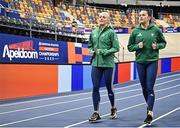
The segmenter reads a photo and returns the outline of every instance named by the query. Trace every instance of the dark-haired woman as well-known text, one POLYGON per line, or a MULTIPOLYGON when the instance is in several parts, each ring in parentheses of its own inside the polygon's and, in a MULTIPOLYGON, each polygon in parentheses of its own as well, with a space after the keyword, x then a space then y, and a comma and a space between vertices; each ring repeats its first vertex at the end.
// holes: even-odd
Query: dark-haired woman
POLYGON ((153 119, 153 109, 155 98, 154 90, 154 86, 156 79, 158 67, 159 50, 165 48, 166 44, 165 38, 159 28, 154 25, 151 21, 151 14, 149 10, 141 10, 139 14, 139 25, 136 26, 131 33, 130 36, 128 44, 128 50, 131 52, 137 52, 135 53, 136 59, 137 69, 143 93, 143 95, 147 104, 147 116, 145 120, 143 122, 149 125, 150 125, 153 119))

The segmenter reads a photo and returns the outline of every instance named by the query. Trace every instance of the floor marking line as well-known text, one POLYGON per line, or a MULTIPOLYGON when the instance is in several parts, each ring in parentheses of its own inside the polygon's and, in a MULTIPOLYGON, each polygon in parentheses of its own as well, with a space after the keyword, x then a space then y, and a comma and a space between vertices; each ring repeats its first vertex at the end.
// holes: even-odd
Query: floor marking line
MULTIPOLYGON (((180 107, 179 107, 175 109, 174 108, 171 112, 170 110, 169 112, 162 115, 152 121, 152 123, 166 116, 168 116, 168 115, 173 113, 179 110, 180 110, 180 107)), ((142 125, 137 128, 142 128, 148 125, 144 124, 142 125)))
MULTIPOLYGON (((122 109, 116 112, 120 112, 131 109, 132 108, 134 108, 145 104, 147 103, 139 103, 141 104, 137 104, 133 106, 123 109, 122 109)), ((85 120, 71 125, 66 126, 63 128, 68 128, 79 125, 80 124, 82 124, 88 122, 88 120, 85 120)), ((156 99, 156 101, 157 101, 167 98, 171 96, 173 96, 177 94, 180 94, 180 92, 179 92, 172 94, 162 97, 156 99)), ((109 115, 109 113, 107 114, 101 116, 101 117, 105 117, 109 115)))
MULTIPOLYGON (((47 117, 63 113, 71 111, 73 111, 89 107, 93 106, 92 105, 89 105, 81 107, 75 109, 71 109, 64 111, 62 111, 54 113, 44 115, 31 118, 21 120, 7 123, 1 124, 0 123, 0 127, 5 126, 12 125, 10 124, 15 124, 23 122, 30 121, 36 119, 47 117)), ((140 103, 142 104, 138 104, 134 105, 134 107, 133 106, 123 109, 122 109, 116 112, 120 112, 123 111, 128 110, 128 109, 143 105, 144 104, 146 103, 140 103)), ((166 98, 180 93, 180 92, 176 92, 178 93, 171 94, 157 99, 158 100, 166 98)), ((105 101, 107 102, 100 103, 102 104, 109 103, 109 101, 105 101)), ((102 117, 109 115, 109 112, 108 114, 102 115, 102 117)), ((127 100, 127 97, 123 98, 125 99, 126 98, 127 100)), ((139 94, 137 95, 141 95, 143 94, 139 94)), ((118 100, 120 100, 119 98, 118 100)), ((164 89, 163 90, 164 92, 164 89)), ((122 101, 122 98, 121 99, 122 101)))

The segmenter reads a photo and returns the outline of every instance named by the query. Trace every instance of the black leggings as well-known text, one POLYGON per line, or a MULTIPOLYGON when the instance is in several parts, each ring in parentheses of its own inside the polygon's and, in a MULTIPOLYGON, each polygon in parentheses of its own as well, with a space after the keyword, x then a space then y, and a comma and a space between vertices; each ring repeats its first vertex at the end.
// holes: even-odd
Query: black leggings
POLYGON ((140 82, 142 87, 144 97, 146 102, 148 106, 148 109, 152 111, 153 109, 155 98, 154 90, 154 86, 156 79, 158 67, 158 61, 155 61, 149 64, 143 64, 137 63, 137 69, 139 77, 140 82))
POLYGON ((92 76, 93 87, 93 91, 92 95, 94 108, 94 111, 98 111, 99 110, 100 96, 99 90, 100 86, 100 84, 103 74, 104 74, 106 88, 107 88, 109 100, 110 100, 111 106, 114 106, 114 93, 112 87, 113 83, 111 82, 113 82, 114 72, 114 68, 109 68, 105 67, 107 68, 99 67, 92 67, 91 78, 92 76))

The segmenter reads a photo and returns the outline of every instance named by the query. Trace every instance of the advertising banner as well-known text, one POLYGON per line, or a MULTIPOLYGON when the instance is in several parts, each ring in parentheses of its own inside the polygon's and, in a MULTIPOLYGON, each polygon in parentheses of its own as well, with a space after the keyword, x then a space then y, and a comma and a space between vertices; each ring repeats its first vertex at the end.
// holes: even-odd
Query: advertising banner
POLYGON ((68 63, 68 59, 67 42, 59 41, 47 40, 43 39, 39 39, 26 37, 18 36, 7 34, 0 34, 0 63, 42 63, 47 64, 45 63, 58 64, 66 64, 68 63))
POLYGON ((180 27, 177 27, 177 32, 180 32, 180 27))
POLYGON ((40 64, 90 64, 91 57, 88 52, 88 45, 86 44, 71 42, 58 41, 42 39, 32 38, 7 34, 1 34, 0 32, 0 63, 15 63, 40 64))
POLYGON ((165 32, 170 33, 177 32, 176 29, 177 28, 171 27, 167 27, 165 31, 165 32))
POLYGON ((128 28, 116 27, 115 26, 115 30, 117 34, 121 34, 119 33, 123 34, 127 34, 128 32, 128 28))

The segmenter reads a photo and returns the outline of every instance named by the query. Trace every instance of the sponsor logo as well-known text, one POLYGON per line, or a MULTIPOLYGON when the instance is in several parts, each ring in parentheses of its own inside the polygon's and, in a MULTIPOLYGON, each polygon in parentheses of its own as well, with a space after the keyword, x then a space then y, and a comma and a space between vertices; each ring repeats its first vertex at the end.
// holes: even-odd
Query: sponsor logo
POLYGON ((150 96, 155 96, 152 94, 150 94, 150 96))
POLYGON ((136 36, 142 36, 142 34, 140 33, 136 36))
POLYGON ((21 48, 13 49, 9 49, 8 45, 5 45, 4 47, 3 54, 3 58, 7 57, 11 60, 9 61, 12 61, 12 59, 17 58, 32 59, 38 59, 38 52, 34 51, 25 51, 24 48, 19 49, 21 48))
POLYGON ((93 38, 96 38, 97 36, 98 35, 94 35, 93 38))

